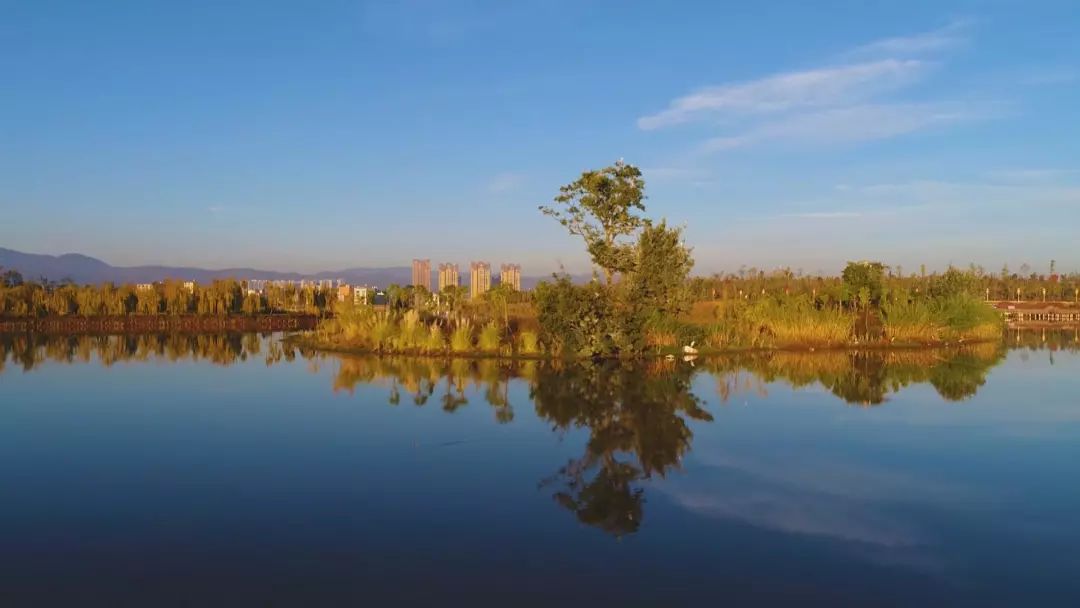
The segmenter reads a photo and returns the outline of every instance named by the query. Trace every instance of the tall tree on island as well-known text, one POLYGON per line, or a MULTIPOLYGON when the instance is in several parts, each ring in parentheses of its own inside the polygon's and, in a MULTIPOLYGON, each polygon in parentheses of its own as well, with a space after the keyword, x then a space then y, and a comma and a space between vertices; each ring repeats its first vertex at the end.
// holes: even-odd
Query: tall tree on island
POLYGON ((583 172, 577 180, 562 187, 552 206, 539 206, 542 212, 555 218, 572 234, 579 236, 584 240, 592 261, 603 270, 607 285, 611 286, 615 274, 631 271, 634 261, 633 243, 624 242, 623 237, 631 236, 644 225, 645 220, 634 212, 644 210, 644 182, 640 169, 619 159, 613 166, 583 172))
POLYGON ((688 275, 693 263, 689 249, 683 244, 681 229, 668 227, 665 221, 656 223, 636 213, 644 210, 644 182, 638 169, 621 161, 612 166, 583 173, 578 180, 561 188, 554 200, 560 206, 540 208, 542 212, 555 218, 572 234, 581 236, 593 263, 604 271, 605 282, 594 281, 585 286, 575 286, 567 276, 557 276, 553 283, 541 282, 533 293, 543 342, 555 352, 585 357, 640 354, 644 350, 647 323, 663 318, 670 319, 685 311, 689 304, 688 275), (617 274, 623 279, 616 284, 613 277, 617 274))

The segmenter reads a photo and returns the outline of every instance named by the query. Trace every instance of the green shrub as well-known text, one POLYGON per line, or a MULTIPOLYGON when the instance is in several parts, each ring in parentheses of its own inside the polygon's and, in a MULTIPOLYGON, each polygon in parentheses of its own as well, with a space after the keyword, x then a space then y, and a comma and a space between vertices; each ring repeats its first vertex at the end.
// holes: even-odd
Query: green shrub
POLYGON ((541 282, 533 293, 543 343, 549 346, 555 355, 593 356, 613 353, 616 349, 611 339, 611 330, 614 319, 614 306, 609 289, 595 281, 583 286, 574 285, 568 277, 560 276, 553 283, 541 282))

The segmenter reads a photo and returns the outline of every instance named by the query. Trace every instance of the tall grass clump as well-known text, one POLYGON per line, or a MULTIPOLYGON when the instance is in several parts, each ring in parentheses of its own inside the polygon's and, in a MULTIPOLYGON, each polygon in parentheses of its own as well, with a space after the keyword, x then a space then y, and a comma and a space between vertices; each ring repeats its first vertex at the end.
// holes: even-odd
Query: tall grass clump
POLYGON ((429 326, 426 339, 424 343, 424 348, 425 352, 434 354, 444 352, 447 344, 442 331, 437 323, 433 323, 429 326))
POLYGON ((489 353, 498 351, 500 346, 500 333, 499 328, 493 320, 484 325, 480 332, 478 339, 478 350, 489 353))
POLYGON ((746 313, 749 306, 741 299, 720 303, 714 307, 711 321, 702 327, 703 343, 706 347, 716 349, 759 346, 761 338, 759 326, 749 319, 746 313))
POLYGON ((702 345, 706 336, 705 330, 701 325, 690 322, 668 315, 655 314, 646 321, 644 338, 647 347, 658 350, 677 348, 691 344, 702 345))
POLYGON ((750 306, 746 313, 748 318, 759 326, 761 332, 770 338, 773 346, 839 346, 849 342, 852 330, 852 318, 843 312, 832 308, 819 308, 807 297, 788 297, 783 302, 770 298, 762 299, 750 306))
POLYGON ((946 337, 950 339, 961 339, 978 340, 999 338, 1001 334, 1002 319, 998 312, 985 302, 965 294, 941 299, 938 302, 938 313, 942 322, 947 328, 946 337))
POLYGON ((946 340, 990 340, 1000 337, 1002 320, 998 312, 984 302, 966 294, 959 294, 935 299, 883 303, 882 308, 885 324, 886 337, 892 342, 911 343, 928 343, 946 340))
POLYGON ((320 322, 316 329, 316 335, 321 341, 375 350, 376 346, 373 337, 373 329, 377 321, 378 315, 368 307, 356 306, 349 306, 342 309, 335 318, 327 319, 320 322))
POLYGON ((472 333, 472 324, 467 320, 462 320, 452 332, 450 340, 450 347, 452 352, 459 353, 465 353, 471 351, 473 347, 472 333))
POLYGON ((532 331, 522 331, 519 335, 518 353, 522 355, 535 355, 541 352, 538 334, 532 331))
POLYGON ((381 352, 391 350, 394 345, 394 340, 397 327, 387 313, 376 313, 370 324, 370 341, 372 349, 381 352))
POLYGON ((422 350, 428 336, 427 328, 420 323, 420 318, 419 313, 415 310, 407 310, 400 320, 397 333, 396 346, 399 351, 405 352, 422 350))
POLYGON ((940 326, 940 322, 930 304, 925 301, 902 301, 898 302, 882 302, 885 335, 887 339, 893 342, 910 343, 918 343, 935 342, 941 339, 941 335, 944 328, 940 326))

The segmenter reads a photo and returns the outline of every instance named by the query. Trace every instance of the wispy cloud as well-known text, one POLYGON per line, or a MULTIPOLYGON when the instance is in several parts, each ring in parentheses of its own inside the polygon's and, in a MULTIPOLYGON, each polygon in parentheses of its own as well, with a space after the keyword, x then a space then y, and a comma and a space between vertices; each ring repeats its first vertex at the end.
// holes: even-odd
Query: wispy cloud
POLYGON ((496 28, 507 9, 498 5, 484 11, 473 10, 456 2, 447 2, 439 0, 410 0, 397 2, 363 2, 360 14, 362 27, 372 36, 395 38, 438 46, 450 46, 466 41, 470 36, 496 28))
POLYGON ((830 220, 851 219, 860 218, 863 214, 859 212, 847 211, 820 211, 816 212, 786 213, 778 217, 787 218, 817 220, 830 220))
POLYGON ((865 104, 790 115, 755 127, 739 135, 718 137, 707 140, 702 147, 702 151, 711 152, 732 149, 771 140, 781 140, 822 143, 847 143, 879 140, 961 122, 983 119, 1001 111, 996 107, 949 103, 925 103, 921 104, 865 104))
POLYGON ((487 182, 486 189, 492 193, 505 193, 519 188, 525 182, 525 175, 513 172, 504 172, 493 177, 487 182))
POLYGON ((892 37, 879 40, 854 48, 845 55, 849 57, 884 56, 908 56, 938 53, 964 45, 968 40, 967 31, 972 23, 970 19, 960 19, 952 22, 942 28, 912 35, 892 37))
POLYGON ((762 114, 783 112, 803 108, 815 108, 859 101, 887 91, 896 89, 914 82, 927 66, 923 61, 886 59, 878 61, 781 74, 754 81, 705 88, 672 101, 668 108, 658 113, 638 118, 638 126, 646 131, 699 120, 723 114, 762 114))
POLYGON ((1069 66, 1059 66, 1055 67, 1036 68, 1029 70, 1021 79, 1022 84, 1036 86, 1070 84, 1080 80, 1080 69, 1069 66))
POLYGON ((1043 207, 1080 206, 1080 186, 1061 183, 1028 182, 1002 183, 998 181, 965 181, 913 180, 905 182, 872 184, 858 187, 855 191, 867 202, 881 201, 890 204, 909 204, 930 205, 939 210, 948 207, 957 207, 987 209, 1022 206, 1026 208, 1043 207))
POLYGON ((965 103, 941 100, 908 101, 889 97, 925 79, 940 60, 932 57, 967 42, 968 21, 956 21, 942 28, 910 36, 887 38, 857 47, 843 55, 845 63, 801 71, 781 73, 755 80, 705 87, 671 101, 668 107, 656 113, 640 117, 636 123, 641 130, 652 130, 694 123, 723 125, 735 132, 712 137, 698 146, 698 152, 716 152, 776 141, 791 141, 815 143, 850 143, 892 138, 949 125, 994 117, 1002 113, 1002 105, 992 103, 965 103))
POLYGON ((1066 180, 1080 176, 1080 169, 1050 168, 1018 168, 1016 169, 1003 169, 990 172, 987 176, 996 180, 1014 182, 1050 182, 1066 180))
POLYGON ((738 219, 749 224, 768 224, 773 231, 785 226, 804 231, 806 221, 817 221, 816 226, 824 230, 831 226, 846 226, 852 224, 886 226, 921 226, 926 230, 925 217, 931 213, 938 219, 937 228, 955 229, 958 221, 969 227, 971 222, 1016 213, 1020 210, 1070 214, 1080 209, 1080 185, 1070 179, 1066 170, 1034 169, 987 171, 980 180, 957 181, 922 179, 883 183, 841 184, 818 197, 780 203, 782 212, 750 213, 738 219), (1006 175, 1016 175, 1015 179, 1004 179, 1006 175))

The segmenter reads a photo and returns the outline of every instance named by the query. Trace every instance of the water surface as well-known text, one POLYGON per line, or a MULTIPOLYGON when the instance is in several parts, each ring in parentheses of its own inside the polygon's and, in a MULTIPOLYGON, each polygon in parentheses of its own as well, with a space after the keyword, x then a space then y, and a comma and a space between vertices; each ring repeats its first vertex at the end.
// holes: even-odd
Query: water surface
POLYGON ((1066 332, 1010 334, 1005 343, 929 351, 780 353, 690 361, 556 366, 544 363, 320 356, 291 349, 276 335, 235 334, 80 337, 0 336, 0 526, 0 605, 107 605, 367 604, 443 605, 496 601, 513 605, 701 605, 796 602, 841 605, 1078 605, 1080 595, 1080 363, 1075 332, 1066 332))

